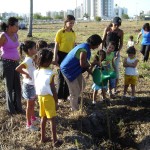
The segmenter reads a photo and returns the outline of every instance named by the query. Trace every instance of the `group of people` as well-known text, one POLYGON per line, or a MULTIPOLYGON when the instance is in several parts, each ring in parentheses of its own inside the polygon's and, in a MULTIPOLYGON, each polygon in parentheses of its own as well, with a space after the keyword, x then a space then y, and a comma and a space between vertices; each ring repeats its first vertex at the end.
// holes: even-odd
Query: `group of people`
MULTIPOLYGON (((1 60, 3 68, 3 79, 5 80, 7 109, 10 114, 23 113, 21 102, 21 90, 23 98, 27 100, 26 113, 26 129, 34 131, 39 129, 33 125, 33 121, 40 121, 34 114, 34 107, 36 98, 38 97, 39 105, 39 114, 41 118, 41 142, 46 142, 48 139, 45 134, 45 130, 47 119, 50 119, 54 146, 62 145, 62 141, 57 139, 56 130, 56 125, 55 120, 58 101, 70 100, 71 110, 75 111, 79 110, 78 99, 85 86, 85 80, 82 74, 86 71, 93 76, 93 68, 99 70, 103 75, 103 72, 107 72, 109 76, 108 80, 109 82, 109 93, 111 98, 114 98, 117 91, 117 87, 119 79, 119 72, 120 52, 123 46, 123 40, 124 32, 119 28, 121 25, 121 18, 115 17, 112 22, 104 31, 103 38, 102 38, 97 34, 90 35, 86 42, 76 45, 76 35, 73 29, 75 18, 73 15, 67 15, 66 19, 64 22, 64 27, 56 33, 54 50, 49 50, 47 43, 48 42, 40 40, 37 43, 31 40, 28 40, 23 43, 19 44, 18 35, 18 19, 14 17, 10 17, 7 23, 3 22, 1 25, 2 32, 0 37, 1 60), (55 89, 54 77, 55 73, 50 67, 51 64, 59 67, 58 72, 58 78, 57 89, 55 89), (99 49, 95 57, 92 62, 90 61, 91 55, 91 51, 96 49, 99 49), (19 65, 22 52, 24 52, 25 56, 24 60, 19 65), (22 85, 20 81, 20 74, 23 75, 22 85), (20 53, 17 51, 19 46, 20 53), (116 76, 112 75, 113 72, 116 76)), ((124 59, 123 65, 125 68, 125 81, 123 98, 125 97, 127 92, 128 86, 131 85, 132 91, 131 101, 135 99, 135 88, 137 81, 137 68, 138 60, 136 57, 136 50, 134 47, 133 37, 131 35, 127 51, 128 57, 124 59)), ((137 42, 138 44, 141 34, 143 38, 142 43, 142 48, 141 52, 144 57, 143 61, 148 61, 150 48, 150 26, 146 22, 138 36, 137 42)), ((101 84, 94 83, 92 87, 93 91, 93 103, 96 104, 96 97, 99 89, 102 89, 102 94, 104 101, 106 98, 106 93, 108 90, 107 81, 101 79, 101 84)), ((106 77, 104 73, 104 78, 106 77)))

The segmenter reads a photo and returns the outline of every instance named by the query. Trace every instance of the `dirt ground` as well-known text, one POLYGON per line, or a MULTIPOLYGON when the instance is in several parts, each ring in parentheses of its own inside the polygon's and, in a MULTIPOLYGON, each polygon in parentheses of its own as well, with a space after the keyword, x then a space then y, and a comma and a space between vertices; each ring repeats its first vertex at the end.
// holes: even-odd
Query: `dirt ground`
MULTIPOLYGON (((59 103, 59 108, 57 112, 57 129, 58 137, 63 140, 63 145, 56 149, 61 150, 150 150, 150 66, 149 68, 150 61, 143 64, 140 52, 138 52, 137 55, 140 61, 139 64, 139 79, 136 91, 137 100, 131 102, 129 97, 122 100, 121 97, 123 93, 123 84, 124 80, 122 63, 125 53, 122 53, 121 56, 119 90, 120 91, 115 99, 110 99, 110 105, 106 105, 102 100, 100 91, 98 96, 96 105, 92 105, 92 78, 90 77, 86 82, 86 88, 80 96, 79 102, 80 108, 81 108, 79 112, 72 113, 70 109, 70 105, 69 101, 59 103)), ((40 131, 34 132, 29 132, 25 129, 26 123, 25 114, 18 114, 14 116, 10 116, 6 111, 5 107, 6 107, 5 99, 4 84, 2 80, 0 80, 1 87, 0 92, 0 150, 51 150, 53 149, 51 141, 44 144, 40 144, 40 131)), ((123 27, 125 32, 134 34, 132 25, 128 27, 124 25, 123 27)), ((47 136, 51 137, 50 124, 47 124, 46 128, 47 136)), ((39 110, 38 102, 36 102, 35 110, 38 117, 38 108, 39 110)), ((26 101, 22 99, 23 108, 25 111, 26 105, 26 101)), ((86 33, 81 30, 83 32, 81 36, 85 38, 86 33)), ((94 28, 93 31, 87 31, 90 32, 95 32, 94 28)), ((132 94, 129 91, 128 95, 132 94)), ((81 29, 79 25, 78 30, 81 29)), ((100 28, 104 30, 104 27, 100 28)), ((39 124, 35 125, 39 127, 39 124)), ((85 27, 86 29, 89 27, 85 27)))
MULTIPOLYGON (((92 81, 90 80, 87 81, 87 87, 81 95, 79 102, 81 108, 81 101, 83 101, 83 106, 80 111, 75 113, 71 113, 69 101, 60 103, 58 111, 57 124, 58 137, 64 141, 63 145, 57 149, 64 150, 76 150, 80 149, 85 150, 89 149, 90 150, 138 150, 149 150, 150 148, 150 95, 150 87, 149 80, 141 74, 137 88, 137 97, 136 101, 132 102, 127 98, 122 100, 121 98, 123 87, 122 83, 123 81, 123 77, 121 77, 119 87, 120 92, 115 99, 110 99, 111 104, 107 106, 101 99, 100 92, 99 94, 96 105, 92 105, 92 91, 91 89, 92 81)), ((0 149, 5 150, 49 150, 53 149, 50 142, 43 144, 39 143, 40 137, 40 131, 34 132, 30 132, 26 131, 25 126, 25 113, 16 115, 12 117, 6 112, 5 107, 5 96, 4 91, 1 91, 0 96, 0 145, 0 149)), ((47 136, 51 136, 50 129, 50 123, 47 126, 47 136)), ((26 101, 22 100, 24 111, 26 106, 26 101)), ((36 103, 36 113, 38 117, 38 103, 36 103)))

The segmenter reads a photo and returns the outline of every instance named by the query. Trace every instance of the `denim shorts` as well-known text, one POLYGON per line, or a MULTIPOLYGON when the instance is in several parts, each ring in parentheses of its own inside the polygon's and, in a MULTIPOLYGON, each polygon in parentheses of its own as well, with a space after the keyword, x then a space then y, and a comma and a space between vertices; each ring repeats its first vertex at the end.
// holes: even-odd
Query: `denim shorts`
POLYGON ((35 100, 36 96, 35 88, 34 85, 30 85, 25 83, 24 82, 22 88, 23 94, 24 95, 22 95, 24 99, 29 100, 35 100))
POLYGON ((102 89, 102 88, 107 90, 107 86, 103 86, 103 87, 95 84, 95 82, 92 86, 92 89, 97 91, 98 90, 102 89))

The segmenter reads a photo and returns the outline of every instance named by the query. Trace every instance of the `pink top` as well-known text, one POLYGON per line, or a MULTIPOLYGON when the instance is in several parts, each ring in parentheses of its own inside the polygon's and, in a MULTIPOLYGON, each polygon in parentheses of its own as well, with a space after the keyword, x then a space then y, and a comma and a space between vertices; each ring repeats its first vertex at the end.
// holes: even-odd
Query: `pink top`
POLYGON ((17 39, 15 43, 4 31, 5 38, 6 37, 7 38, 7 42, 2 46, 1 45, 1 50, 2 54, 1 52, 1 57, 5 59, 18 60, 19 60, 20 56, 19 55, 18 49, 17 49, 19 45, 17 34, 15 34, 16 39, 17 39))

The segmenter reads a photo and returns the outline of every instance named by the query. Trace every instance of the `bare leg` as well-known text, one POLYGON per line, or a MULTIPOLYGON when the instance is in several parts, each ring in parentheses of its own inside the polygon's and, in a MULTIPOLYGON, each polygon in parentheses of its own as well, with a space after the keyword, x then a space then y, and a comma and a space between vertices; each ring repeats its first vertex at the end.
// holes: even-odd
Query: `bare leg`
POLYGON ((45 117, 42 117, 41 120, 41 142, 45 142, 46 139, 45 134, 45 130, 47 119, 46 115, 45 117))
POLYGON ((132 93, 132 97, 136 96, 135 95, 135 85, 131 85, 132 93))
POLYGON ((124 85, 124 95, 126 95, 129 85, 124 85))
POLYGON ((27 103, 26 111, 26 115, 27 125, 31 125, 31 117, 34 111, 34 101, 30 100, 28 100, 27 103))
POLYGON ((32 100, 32 107, 31 114, 31 118, 35 116, 34 112, 35 100, 32 100))
POLYGON ((97 97, 98 90, 94 90, 93 95, 93 102, 96 101, 96 97, 97 97))
POLYGON ((106 89, 102 88, 102 93, 103 99, 106 99, 106 89))
POLYGON ((55 118, 54 116, 51 120, 51 130, 53 139, 53 143, 55 143, 57 141, 56 128, 55 118))

